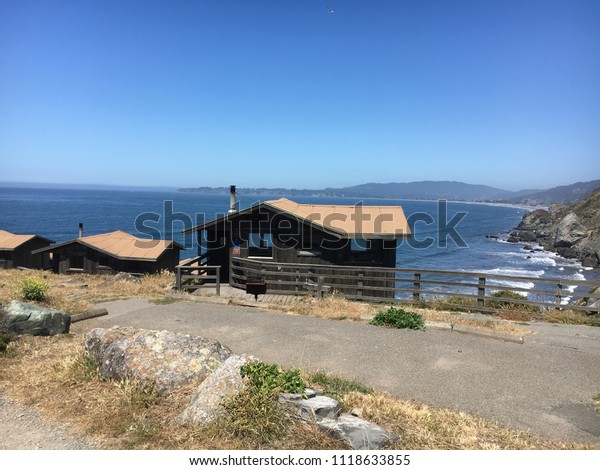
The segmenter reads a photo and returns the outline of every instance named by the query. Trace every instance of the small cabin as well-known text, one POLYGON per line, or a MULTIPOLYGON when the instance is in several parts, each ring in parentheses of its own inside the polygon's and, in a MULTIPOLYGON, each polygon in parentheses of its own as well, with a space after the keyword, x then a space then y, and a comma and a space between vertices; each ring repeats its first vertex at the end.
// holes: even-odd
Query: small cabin
POLYGON ((32 254, 32 251, 49 246, 53 241, 38 235, 26 235, 14 234, 4 230, 0 230, 0 268, 18 268, 20 267, 32 269, 48 269, 50 266, 50 261, 49 254, 32 254))
MULTIPOLYGON (((274 263, 282 268, 288 265, 300 264, 326 266, 362 267, 367 271, 371 268, 396 268, 396 240, 412 236, 407 221, 401 206, 334 205, 302 204, 283 198, 258 203, 242 211, 231 210, 228 214, 202 225, 189 229, 183 233, 198 232, 199 254, 206 265, 221 267, 221 281, 239 287, 250 277, 260 277, 260 263, 274 263), (257 261, 241 277, 235 268, 237 260, 257 261)), ((363 282, 361 286, 393 286, 393 281, 372 280, 363 282)), ((385 279, 394 277, 394 273, 378 272, 368 277, 380 276, 385 279)), ((278 281, 278 290, 286 290, 285 282, 278 281)))
POLYGON ((123 231, 117 231, 109 233, 82 237, 44 248, 36 251, 36 253, 52 253, 51 267, 54 272, 62 274, 68 273, 113 274, 117 272, 126 272, 138 274, 155 273, 165 270, 174 271, 179 261, 180 251, 184 247, 172 241, 164 240, 141 239, 123 231))

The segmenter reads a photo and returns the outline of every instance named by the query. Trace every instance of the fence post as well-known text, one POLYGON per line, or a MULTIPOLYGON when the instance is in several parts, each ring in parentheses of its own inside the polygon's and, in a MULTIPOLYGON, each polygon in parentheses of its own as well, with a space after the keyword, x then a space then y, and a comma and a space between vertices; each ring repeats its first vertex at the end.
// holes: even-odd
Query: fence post
POLYGON ((220 296, 220 266, 217 266, 216 269, 216 295, 219 296, 220 296))
POLYGON ((317 297, 318 299, 322 299, 323 295, 323 286, 324 278, 320 276, 319 276, 317 280, 317 297))
POLYGON ((561 304, 562 296, 562 287, 563 287, 561 283, 558 283, 557 286, 557 291, 555 299, 555 303, 557 306, 558 308, 561 304))
POLYGON ((295 291, 298 292, 299 290, 300 278, 299 274, 300 272, 298 268, 296 268, 295 285, 295 291))
POLYGON ((182 267, 178 266, 176 268, 176 284, 175 288, 178 290, 182 289, 181 288, 181 268, 182 267))
POLYGON ((486 279, 485 277, 481 277, 479 278, 478 289, 477 306, 480 307, 484 307, 485 299, 486 283, 486 279))
POLYGON ((414 275, 413 290, 413 300, 418 301, 420 300, 420 296, 421 282, 420 284, 421 278, 421 274, 419 273, 415 273, 414 275))
POLYGON ((363 292, 362 288, 364 285, 362 278, 363 278, 363 272, 359 272, 358 275, 357 287, 358 287, 357 291, 357 295, 360 296, 364 295, 363 294, 363 292))

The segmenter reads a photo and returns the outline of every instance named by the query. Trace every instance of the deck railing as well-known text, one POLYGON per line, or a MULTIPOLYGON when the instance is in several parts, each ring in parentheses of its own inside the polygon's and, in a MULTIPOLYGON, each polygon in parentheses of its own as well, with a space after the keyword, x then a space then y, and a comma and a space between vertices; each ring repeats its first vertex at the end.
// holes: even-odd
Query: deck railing
POLYGON ((444 303, 450 300, 455 308, 460 303, 457 298, 467 299, 462 306, 482 311, 495 311, 498 306, 506 303, 535 306, 541 309, 553 308, 597 312, 600 308, 590 305, 600 299, 600 281, 590 281, 554 278, 538 278, 523 276, 512 276, 473 272, 370 267, 366 266, 341 266, 281 263, 232 257, 230 268, 230 284, 235 287, 244 288, 247 278, 260 278, 267 282, 267 293, 306 295, 312 293, 320 297, 324 292, 335 291, 350 299, 380 302, 380 301, 415 302, 434 300, 444 303), (525 298, 500 297, 497 293, 501 291, 509 291, 521 294, 525 298))
POLYGON ((187 260, 176 266, 175 270, 176 274, 176 289, 193 290, 201 288, 216 288, 216 295, 220 295, 220 266, 210 266, 202 263, 204 255, 187 260))

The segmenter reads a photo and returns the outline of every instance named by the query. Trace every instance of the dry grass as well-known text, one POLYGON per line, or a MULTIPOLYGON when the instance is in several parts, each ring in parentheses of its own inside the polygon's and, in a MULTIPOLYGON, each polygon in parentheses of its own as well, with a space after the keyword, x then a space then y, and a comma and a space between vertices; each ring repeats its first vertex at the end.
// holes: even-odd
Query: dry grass
POLYGON ((164 298, 166 287, 174 283, 174 274, 166 272, 158 274, 141 276, 139 283, 130 282, 125 280, 115 281, 112 276, 83 274, 63 275, 46 272, 11 270, 0 270, 0 303, 7 303, 13 300, 22 300, 19 284, 23 278, 33 275, 42 279, 50 284, 48 298, 39 304, 57 309, 70 314, 81 313, 89 309, 93 304, 105 301, 137 297, 150 298, 164 298))
POLYGON ((392 448, 405 450, 414 449, 438 449, 499 450, 514 449, 518 450, 537 449, 588 449, 582 445, 557 442, 541 438, 530 433, 514 430, 480 418, 474 417, 466 413, 457 412, 446 409, 440 409, 390 396, 386 394, 377 392, 371 395, 366 395, 356 392, 345 394, 342 400, 347 408, 351 409, 362 417, 396 433, 402 437, 392 448))
MULTIPOLYGON (((282 306, 289 313, 324 318, 333 320, 368 321, 378 312, 387 309, 388 305, 375 305, 367 303, 348 300, 338 293, 334 293, 321 299, 317 299, 310 297, 296 299, 290 304, 282 306)), ((470 318, 466 315, 430 308, 417 308, 409 307, 410 311, 422 315, 425 321, 444 322, 482 328, 489 330, 522 335, 533 332, 505 321, 483 320, 470 318)))
POLYGON ((283 306, 290 313, 300 315, 311 316, 335 320, 363 321, 364 319, 377 313, 377 309, 372 305, 366 303, 351 301, 344 298, 341 294, 334 293, 319 299, 308 297, 304 297, 296 299, 290 304, 283 306))
MULTIPOLYGON (((52 338, 24 337, 9 345, 12 354, 0 356, 0 391, 21 404, 34 407, 48 420, 67 424, 77 433, 107 449, 342 449, 345 444, 321 432, 313 425, 271 413, 260 424, 251 424, 253 408, 262 404, 238 402, 229 407, 238 411, 207 426, 176 425, 171 422, 189 402, 196 384, 180 388, 173 394, 161 398, 132 381, 113 382, 99 379, 96 360, 86 354, 82 347, 83 337, 67 335, 52 338), (276 425, 273 433, 256 433, 256 427, 276 425), (278 420, 287 425, 280 429, 278 420), (240 423, 248 429, 241 429, 240 423)), ((427 406, 393 397, 335 377, 321 377, 318 381, 338 391, 345 408, 400 435, 402 439, 393 446, 398 449, 583 449, 587 447, 542 439, 530 433, 513 430, 466 414, 427 406)))

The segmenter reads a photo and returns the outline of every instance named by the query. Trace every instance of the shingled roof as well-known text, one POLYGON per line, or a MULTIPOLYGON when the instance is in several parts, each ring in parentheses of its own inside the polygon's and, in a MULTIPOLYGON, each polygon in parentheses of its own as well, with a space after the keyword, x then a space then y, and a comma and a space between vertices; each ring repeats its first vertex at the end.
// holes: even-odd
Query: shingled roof
POLYGON ((51 242, 52 241, 38 235, 24 235, 14 234, 10 232, 4 230, 0 230, 0 250, 5 251, 13 251, 25 243, 35 238, 37 238, 51 242))
POLYGON ((118 259, 129 260, 155 261, 168 249, 174 246, 184 249, 181 245, 169 240, 164 240, 142 239, 123 231, 118 231, 102 234, 83 237, 65 242, 32 252, 37 253, 45 251, 53 251, 57 248, 73 243, 79 243, 118 259))
POLYGON ((225 216, 202 225, 187 230, 183 233, 203 230, 226 220, 232 220, 240 216, 248 214, 263 207, 269 208, 276 212, 290 215, 302 222, 336 234, 344 238, 362 238, 366 239, 411 237, 411 232, 407 220, 401 206, 334 205, 310 204, 300 204, 285 198, 270 200, 256 204, 249 208, 239 212, 225 216))

